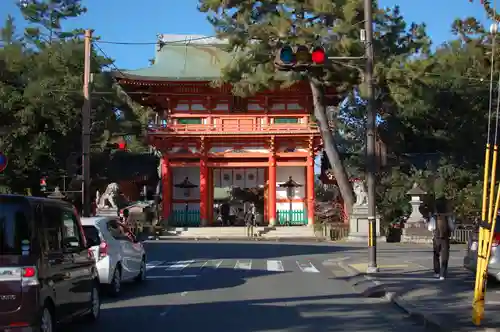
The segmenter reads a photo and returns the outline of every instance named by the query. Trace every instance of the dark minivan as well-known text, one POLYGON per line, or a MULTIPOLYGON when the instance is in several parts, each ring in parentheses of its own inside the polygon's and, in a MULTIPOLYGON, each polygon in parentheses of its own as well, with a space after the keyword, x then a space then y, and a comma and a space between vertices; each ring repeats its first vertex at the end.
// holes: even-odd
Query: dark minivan
POLYGON ((40 198, 28 196, 0 195, 0 331, 55 331, 56 324, 69 322, 78 317, 84 317, 91 321, 97 320, 100 314, 100 298, 97 272, 92 254, 84 236, 79 218, 72 205, 61 200, 40 198))

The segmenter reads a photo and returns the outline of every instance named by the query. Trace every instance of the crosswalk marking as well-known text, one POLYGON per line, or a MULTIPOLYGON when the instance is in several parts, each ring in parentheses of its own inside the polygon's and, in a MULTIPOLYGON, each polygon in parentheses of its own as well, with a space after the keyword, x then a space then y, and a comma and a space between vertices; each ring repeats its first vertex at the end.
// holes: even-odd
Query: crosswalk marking
POLYGON ((195 262, 194 260, 189 260, 187 261, 180 261, 173 264, 166 268, 168 269, 165 270, 182 270, 187 267, 191 264, 195 262))
POLYGON ((298 261, 296 261, 297 265, 302 272, 313 273, 319 273, 319 270, 310 262, 306 263, 302 263, 298 261))
POLYGON ((194 274, 199 273, 195 271, 214 269, 212 270, 223 269, 246 270, 265 270, 272 272, 299 271, 305 273, 318 273, 321 271, 310 261, 305 261, 281 260, 271 259, 267 260, 259 259, 254 260, 250 259, 214 259, 210 260, 204 259, 198 259, 200 260, 167 261, 154 261, 148 262, 146 267, 149 272, 162 270, 169 271, 183 271, 184 274, 194 274))
POLYGON ((277 260, 267 260, 267 270, 270 271, 280 272, 284 271, 283 265, 281 261, 277 260))
POLYGON ((162 275, 160 276, 148 276, 145 278, 150 279, 166 279, 183 278, 196 278, 200 276, 198 275, 162 275))
POLYGON ((237 260, 235 265, 234 268, 234 269, 249 270, 250 270, 252 265, 252 261, 250 260, 237 260))
POLYGON ((164 262, 162 261, 151 261, 146 264, 146 270, 152 269, 158 266, 164 262))

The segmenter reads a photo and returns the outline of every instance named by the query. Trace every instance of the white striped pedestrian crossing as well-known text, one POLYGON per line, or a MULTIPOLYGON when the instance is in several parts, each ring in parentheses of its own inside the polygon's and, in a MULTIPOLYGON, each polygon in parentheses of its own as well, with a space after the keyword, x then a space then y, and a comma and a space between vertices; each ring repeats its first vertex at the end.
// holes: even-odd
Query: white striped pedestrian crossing
POLYGON ((255 260, 249 259, 215 259, 211 260, 189 260, 164 262, 160 261, 152 261, 147 263, 147 271, 152 272, 161 270, 169 272, 168 271, 187 274, 191 273, 195 274, 198 272, 192 272, 199 270, 221 270, 228 269, 240 271, 248 271, 252 270, 256 271, 283 272, 320 273, 320 270, 310 261, 306 260, 302 261, 284 260, 263 260, 259 259, 255 260))
POLYGON ((278 260, 267 260, 267 269, 268 271, 283 272, 284 270, 282 262, 278 260))
POLYGON ((163 263, 163 261, 151 261, 146 264, 146 270, 149 270, 154 268, 157 267, 163 263))
POLYGON ((173 264, 169 266, 168 266, 166 270, 182 270, 187 267, 191 264, 195 262, 194 260, 190 260, 188 261, 180 261, 173 264))
POLYGON ((234 269, 247 270, 251 270, 252 262, 251 260, 237 260, 235 266, 234 264, 234 269))
POLYGON ((297 265, 302 272, 311 273, 319 273, 319 271, 311 262, 303 263, 296 261, 297 265))

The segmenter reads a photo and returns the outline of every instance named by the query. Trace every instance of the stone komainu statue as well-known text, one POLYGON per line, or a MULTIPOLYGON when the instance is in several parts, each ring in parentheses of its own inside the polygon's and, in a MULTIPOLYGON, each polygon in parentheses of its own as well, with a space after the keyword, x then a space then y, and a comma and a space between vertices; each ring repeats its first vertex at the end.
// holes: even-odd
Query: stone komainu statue
POLYGON ((355 205, 359 206, 363 206, 368 204, 367 193, 364 183, 361 181, 355 181, 353 185, 353 189, 356 197, 356 200, 355 205))
POLYGON ((105 191, 98 199, 98 207, 101 208, 111 207, 116 209, 117 208, 116 199, 118 195, 119 190, 119 186, 118 184, 113 182, 108 185, 105 191))

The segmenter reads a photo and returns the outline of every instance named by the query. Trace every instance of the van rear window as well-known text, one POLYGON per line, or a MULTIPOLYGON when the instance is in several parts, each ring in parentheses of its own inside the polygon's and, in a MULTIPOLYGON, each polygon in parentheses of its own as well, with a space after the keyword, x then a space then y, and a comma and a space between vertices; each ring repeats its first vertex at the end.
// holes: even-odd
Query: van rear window
POLYGON ((0 200, 0 255, 20 255, 24 253, 29 253, 31 244, 31 236, 32 232, 31 227, 31 223, 29 222, 30 210, 29 204, 24 201, 6 199, 8 200, 0 200))

